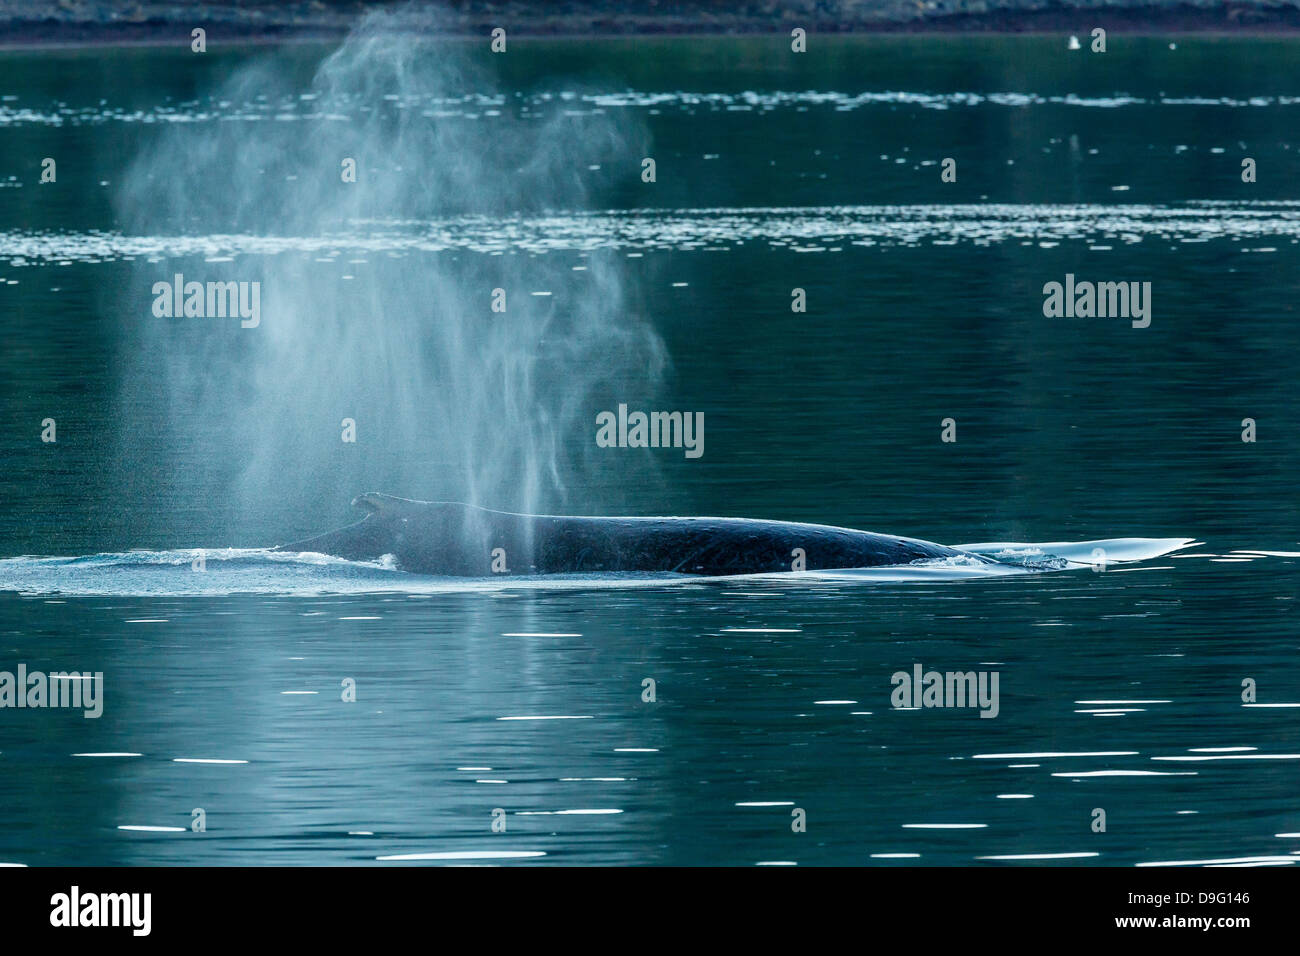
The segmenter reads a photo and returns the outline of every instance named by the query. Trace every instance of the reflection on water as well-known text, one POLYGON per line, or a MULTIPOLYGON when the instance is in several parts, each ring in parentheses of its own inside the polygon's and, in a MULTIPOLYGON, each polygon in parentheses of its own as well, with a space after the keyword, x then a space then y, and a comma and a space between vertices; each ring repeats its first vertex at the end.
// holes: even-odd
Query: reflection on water
POLYGON ((8 822, 0 831, 0 860, 27 863, 378 863, 532 859, 560 863, 944 863, 1062 861, 1118 865, 1171 861, 1295 862, 1300 852, 1293 783, 1300 746, 1292 710, 1243 705, 1237 674, 1258 677, 1260 704, 1298 704, 1293 668, 1270 673, 1249 662, 1295 653, 1282 599, 1241 610, 1230 632, 1224 628, 1221 592, 1240 593, 1266 574, 1284 599, 1299 580, 1293 558, 1265 567, 1190 561, 1132 576, 1088 571, 872 587, 827 580, 773 591, 772 581, 677 583, 639 588, 329 595, 119 596, 0 599, 0 628, 10 635, 9 663, 105 670, 105 710, 99 721, 59 711, 6 710, 0 786, 8 822), (965 710, 896 710, 890 675, 918 663, 945 669, 993 669, 1001 674, 1002 712, 992 721, 965 710), (1090 830, 1094 807, 1110 815, 1106 833, 1090 830), (206 833, 189 830, 194 807, 206 811, 206 833), (796 808, 807 812, 808 834, 789 828, 796 808), (355 680, 356 703, 341 699, 346 678, 355 680), (655 701, 643 700, 645 678, 655 680, 655 701))
POLYGON ((1028 92, 965 92, 792 90, 698 91, 646 91, 592 92, 568 90, 509 94, 478 92, 455 94, 407 92, 385 96, 382 104, 358 95, 332 95, 328 110, 321 110, 317 93, 292 94, 238 101, 210 97, 181 103, 154 104, 148 109, 129 109, 103 104, 75 106, 59 102, 43 108, 21 105, 19 96, 5 97, 9 102, 0 103, 0 126, 32 125, 55 126, 116 122, 148 124, 207 123, 222 121, 261 122, 351 122, 378 107, 400 111, 411 111, 430 119, 490 120, 507 108, 538 112, 561 111, 568 113, 629 108, 678 110, 691 115, 721 110, 738 112, 817 108, 844 112, 866 107, 902 106, 944 110, 954 107, 1004 107, 1059 106, 1106 109, 1140 106, 1243 108, 1291 107, 1300 104, 1300 97, 1284 95, 1233 96, 1155 95, 1148 97, 1120 94, 1101 96, 1062 95, 1028 92))
MULTIPOLYGON (((1017 206, 1007 204, 763 209, 662 210, 526 217, 469 216, 429 222, 368 222, 351 231, 309 236, 223 235, 181 236, 126 236, 112 233, 0 232, 0 257, 19 267, 43 262, 96 263, 144 257, 153 260, 201 257, 208 263, 226 262, 235 256, 264 256, 299 253, 316 262, 344 266, 344 275, 367 263, 366 255, 427 253, 463 250, 488 254, 541 254, 564 251, 586 253, 603 249, 678 251, 725 251, 751 243, 798 252, 840 252, 849 247, 976 244, 981 245, 1031 241, 1043 249, 1077 241, 1098 252, 1148 240, 1190 243, 1300 238, 1300 202, 1203 202, 1180 207, 1135 205, 1017 206), (336 261, 343 254, 360 258, 336 261)), ((1235 250, 1261 254, 1278 253, 1276 245, 1235 250)))

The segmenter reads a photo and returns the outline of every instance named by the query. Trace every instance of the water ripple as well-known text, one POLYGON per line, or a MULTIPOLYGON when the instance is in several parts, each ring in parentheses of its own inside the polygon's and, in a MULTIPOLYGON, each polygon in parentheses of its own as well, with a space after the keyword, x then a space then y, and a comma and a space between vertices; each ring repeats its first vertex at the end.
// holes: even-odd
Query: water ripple
POLYGON ((465 216, 415 221, 381 220, 341 223, 337 232, 306 236, 235 234, 177 235, 127 235, 112 231, 0 231, 0 259, 15 265, 197 257, 221 261, 237 255, 267 256, 293 253, 314 258, 321 253, 354 256, 464 250, 487 254, 508 253, 589 252, 602 249, 650 251, 722 251, 753 242, 796 252, 835 252, 850 246, 863 247, 966 243, 983 246, 1041 240, 1136 244, 1148 239, 1185 243, 1246 241, 1265 237, 1300 238, 1300 202, 1198 202, 1170 205, 1118 204, 958 204, 614 210, 534 216, 465 216))

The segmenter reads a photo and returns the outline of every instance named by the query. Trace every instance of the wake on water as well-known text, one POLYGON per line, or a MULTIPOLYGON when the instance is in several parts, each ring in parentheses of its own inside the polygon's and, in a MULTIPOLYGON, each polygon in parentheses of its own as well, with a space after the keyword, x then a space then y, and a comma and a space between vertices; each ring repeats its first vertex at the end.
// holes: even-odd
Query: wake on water
POLYGON ((107 596, 216 596, 240 594, 303 596, 377 593, 432 594, 452 592, 486 592, 513 589, 596 589, 660 586, 702 581, 779 583, 792 587, 828 582, 871 584, 944 582, 1041 573, 1148 561, 1192 545, 1191 538, 1119 538, 1076 542, 990 542, 953 546, 971 555, 920 561, 896 566, 712 577, 668 573, 614 574, 505 575, 488 578, 445 577, 413 574, 400 570, 389 559, 376 562, 352 561, 324 554, 281 552, 264 548, 188 549, 107 553, 76 557, 17 557, 0 560, 0 590, 30 595, 107 596))

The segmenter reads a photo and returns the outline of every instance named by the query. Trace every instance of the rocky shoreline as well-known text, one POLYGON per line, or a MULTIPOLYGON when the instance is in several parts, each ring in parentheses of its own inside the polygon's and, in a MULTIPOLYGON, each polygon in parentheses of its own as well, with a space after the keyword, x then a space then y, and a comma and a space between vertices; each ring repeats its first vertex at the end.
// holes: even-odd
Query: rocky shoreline
MULTIPOLYGON (((500 25, 516 36, 599 36, 775 33, 802 27, 813 33, 1021 33, 1076 32, 1100 25, 1113 32, 1176 33, 1207 32, 1300 33, 1300 0, 1180 0, 812 0, 719 2, 715 0, 576 0, 542 4, 451 0, 435 5, 402 7, 402 29, 435 35, 484 36, 500 25)), ((313 0, 285 3, 233 0, 193 3, 170 0, 7 0, 0 12, 0 46, 26 46, 188 42, 190 30, 203 26, 210 38, 244 42, 275 42, 336 38, 344 34, 366 10, 391 4, 351 0, 313 0)))

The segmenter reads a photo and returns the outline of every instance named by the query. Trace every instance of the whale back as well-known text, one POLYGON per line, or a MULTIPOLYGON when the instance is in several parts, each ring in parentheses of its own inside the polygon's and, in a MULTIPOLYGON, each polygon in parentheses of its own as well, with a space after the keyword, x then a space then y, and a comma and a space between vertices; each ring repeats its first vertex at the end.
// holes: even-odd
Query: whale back
POLYGON ((913 561, 959 555, 954 549, 920 540, 821 525, 751 519, 694 517, 690 518, 549 518, 537 529, 534 556, 538 573, 642 571, 703 575, 753 574, 906 564, 913 561))
POLYGON ((965 552, 917 539, 821 525, 737 518, 618 517, 614 518, 512 514, 451 502, 424 502, 371 493, 360 496, 352 503, 368 513, 361 521, 336 531, 284 546, 283 550, 321 552, 353 560, 380 560, 389 555, 398 568, 418 573, 465 576, 512 574, 673 573, 699 575, 726 575, 898 565, 918 560, 957 556, 965 552))

